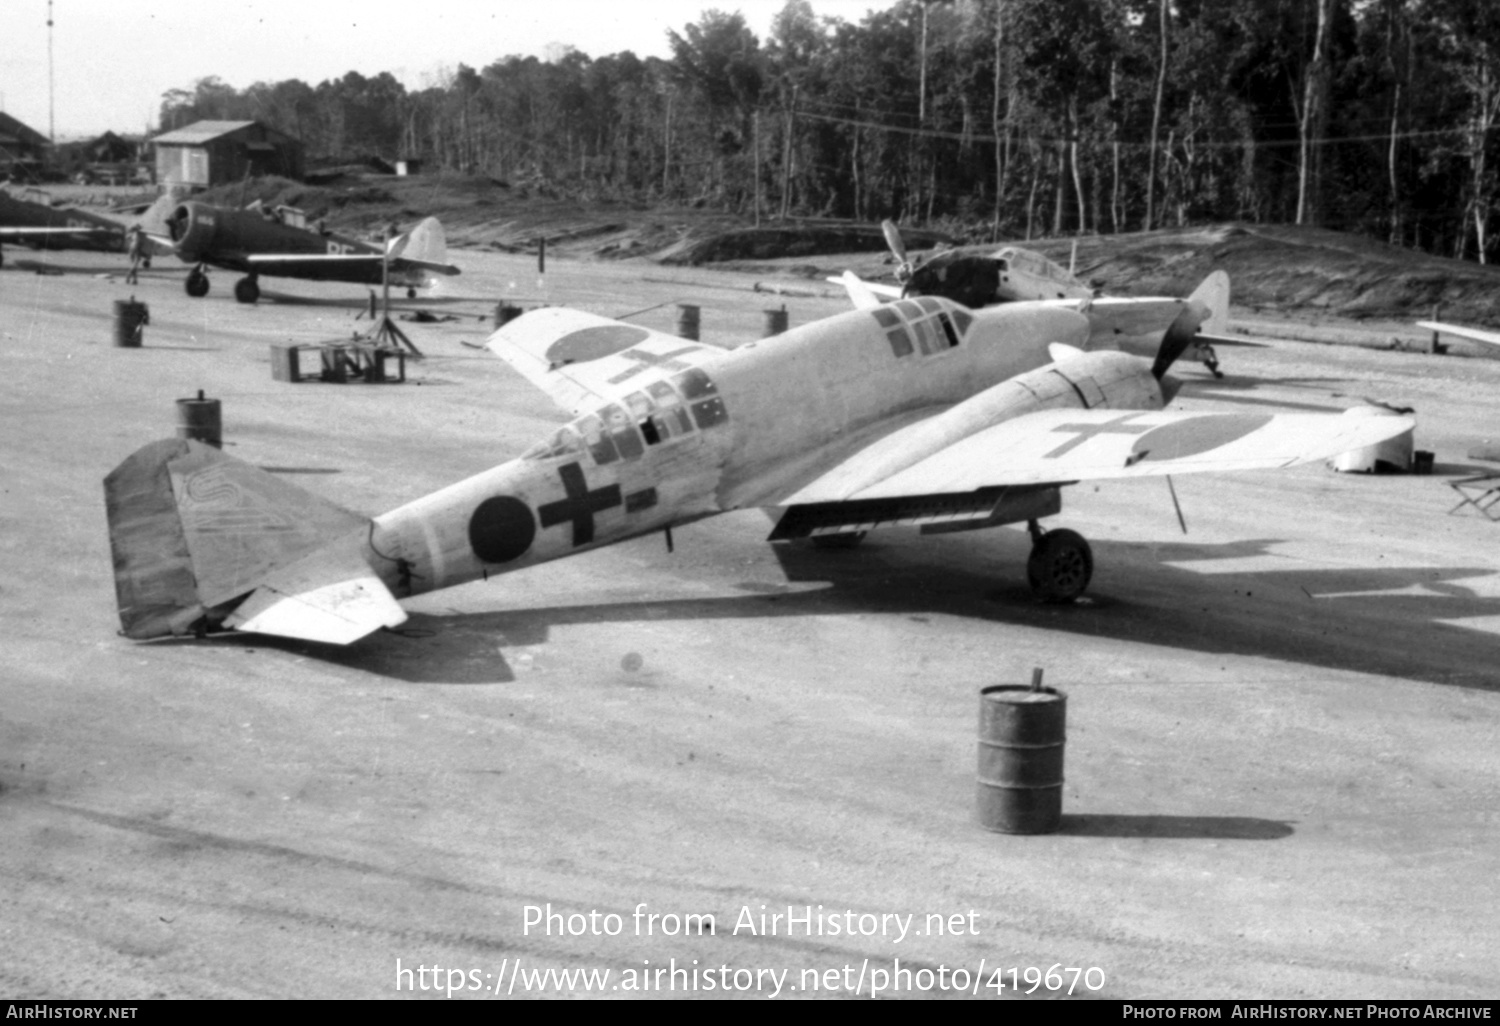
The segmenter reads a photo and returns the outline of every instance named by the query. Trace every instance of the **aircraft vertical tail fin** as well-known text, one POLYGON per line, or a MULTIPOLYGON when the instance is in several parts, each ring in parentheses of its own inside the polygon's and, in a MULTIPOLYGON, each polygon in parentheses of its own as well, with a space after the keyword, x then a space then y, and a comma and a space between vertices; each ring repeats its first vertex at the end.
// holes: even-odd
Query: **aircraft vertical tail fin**
POLYGON ((1210 273, 1189 297, 1189 305, 1203 308, 1203 317, 1198 328, 1200 334, 1207 336, 1222 336, 1227 333, 1230 296, 1230 281, 1227 272, 1220 270, 1210 273))
POLYGON ((392 241, 389 255, 422 264, 447 265, 446 236, 440 221, 432 216, 421 221, 407 233, 392 241))
POLYGON ((221 624, 240 607, 255 613, 228 624, 255 631, 256 616, 269 633, 343 642, 405 617, 363 558, 360 546, 332 544, 357 535, 369 520, 321 499, 265 471, 196 441, 169 439, 147 445, 122 462, 104 481, 119 612, 124 635, 137 639, 186 634, 221 624), (327 591, 348 585, 333 598, 348 603, 354 587, 364 605, 355 618, 330 627, 327 591), (282 603, 277 616, 265 617, 265 611, 282 603), (309 571, 309 557, 319 556, 309 571))

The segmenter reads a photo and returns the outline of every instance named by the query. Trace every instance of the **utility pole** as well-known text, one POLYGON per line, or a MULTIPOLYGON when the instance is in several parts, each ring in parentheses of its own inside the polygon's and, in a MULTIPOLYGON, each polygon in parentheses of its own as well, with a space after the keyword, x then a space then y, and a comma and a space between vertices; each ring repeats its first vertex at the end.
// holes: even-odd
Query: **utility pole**
POLYGON ((53 64, 53 33, 52 0, 48 0, 48 55, 49 77, 49 140, 55 148, 55 94, 53 64))

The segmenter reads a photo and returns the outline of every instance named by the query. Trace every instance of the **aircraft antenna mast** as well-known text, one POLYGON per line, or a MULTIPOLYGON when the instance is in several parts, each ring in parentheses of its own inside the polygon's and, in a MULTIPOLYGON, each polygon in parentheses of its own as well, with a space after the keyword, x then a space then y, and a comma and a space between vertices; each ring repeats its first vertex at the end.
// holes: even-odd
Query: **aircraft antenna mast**
POLYGON ((53 69, 53 0, 48 0, 48 17, 47 21, 48 33, 49 100, 49 142, 55 147, 55 81, 53 69))

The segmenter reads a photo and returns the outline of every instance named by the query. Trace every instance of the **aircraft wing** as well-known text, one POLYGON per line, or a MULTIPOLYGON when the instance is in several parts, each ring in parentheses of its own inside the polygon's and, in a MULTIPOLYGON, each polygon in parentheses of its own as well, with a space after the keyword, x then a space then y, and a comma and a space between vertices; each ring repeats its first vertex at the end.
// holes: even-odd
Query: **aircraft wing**
POLYGON ((847 292, 852 303, 856 309, 867 309, 881 305, 886 300, 882 298, 899 299, 903 296, 901 288, 876 283, 866 282, 852 271, 846 270, 840 277, 827 277, 828 282, 842 286, 847 292))
MULTIPOLYGON (((984 428, 855 491, 839 485, 851 480, 847 472, 836 466, 777 505, 949 495, 987 489, 1067 484, 1100 479, 1288 467, 1320 460, 1384 441, 1414 427, 1411 417, 1360 417, 1324 414, 1250 415, 1092 409, 1055 409, 1031 413, 984 428)), ((923 426, 918 422, 880 440, 887 458, 898 451, 905 437, 919 443, 923 426)))
POLYGON ((1434 321, 1416 322, 1417 326, 1437 332, 1448 333, 1466 339, 1490 345, 1500 346, 1500 333, 1491 332, 1434 321))
POLYGON ((69 226, 67 227, 0 227, 0 238, 25 238, 30 236, 123 234, 123 228, 69 226))
POLYGON ((670 370, 686 370, 719 351, 714 347, 606 317, 561 307, 543 307, 516 318, 492 334, 486 346, 549 395, 561 407, 573 415, 588 411, 638 388, 637 377, 644 369, 660 367, 670 370))

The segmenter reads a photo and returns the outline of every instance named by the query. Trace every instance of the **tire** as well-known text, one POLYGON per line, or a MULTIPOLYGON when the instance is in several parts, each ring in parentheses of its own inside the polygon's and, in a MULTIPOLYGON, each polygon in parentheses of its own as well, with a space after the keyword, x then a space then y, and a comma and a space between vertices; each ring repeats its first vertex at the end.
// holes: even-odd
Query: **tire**
POLYGON ((811 540, 815 548, 834 550, 844 550, 856 548, 865 537, 866 532, 862 531, 831 534, 814 535, 811 540))
POLYGON ((209 281, 206 275, 195 271, 189 274, 185 282, 185 289, 188 295, 195 298, 200 298, 208 294, 209 288, 209 281))
POLYGON ((245 277, 236 282, 234 288, 235 299, 239 302, 245 304, 252 304, 258 301, 260 290, 255 279, 251 277, 245 277))
POLYGON ((416 289, 412 287, 408 287, 406 294, 408 299, 415 299, 417 295, 416 289))
POLYGON ((1072 602, 1082 595, 1091 580, 1093 565, 1091 549, 1086 540, 1076 532, 1065 528, 1045 532, 1034 545, 1027 564, 1027 578, 1032 589, 1045 601, 1061 603, 1072 602))

